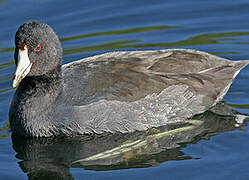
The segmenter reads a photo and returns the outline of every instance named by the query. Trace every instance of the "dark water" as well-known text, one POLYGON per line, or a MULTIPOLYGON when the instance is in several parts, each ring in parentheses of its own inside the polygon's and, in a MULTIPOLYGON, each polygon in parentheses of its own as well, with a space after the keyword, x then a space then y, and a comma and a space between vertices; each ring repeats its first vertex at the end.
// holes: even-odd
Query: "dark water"
MULTIPOLYGON (((210 1, 184 0, 172 1, 127 0, 119 1, 111 0, 107 1, 87 0, 82 1, 50 0, 39 1, 35 0, 0 0, 0 179, 57 179, 208 179, 248 179, 249 171, 248 163, 249 155, 249 143, 248 123, 243 123, 242 127, 236 128, 233 118, 226 116, 215 116, 211 113, 206 115, 209 120, 204 128, 195 124, 197 128, 184 136, 185 130, 174 134, 175 142, 181 142, 181 146, 166 144, 171 141, 168 135, 151 140, 154 133, 128 135, 124 136, 119 135, 89 139, 47 140, 28 140, 16 138, 12 139, 8 128, 8 109, 14 91, 11 87, 12 75, 15 68, 13 60, 14 33, 21 24, 28 20, 36 20, 45 22, 51 25, 60 37, 64 50, 64 63, 105 52, 117 50, 158 49, 169 48, 193 48, 211 53, 234 60, 249 59, 249 10, 249 1, 245 0, 210 1), (76 161, 96 154, 117 148, 121 152, 120 146, 137 141, 140 143, 130 149, 122 149, 123 152, 113 157, 98 161, 76 161)), ((247 67, 237 77, 225 98, 229 106, 242 113, 249 114, 249 67, 247 67)))

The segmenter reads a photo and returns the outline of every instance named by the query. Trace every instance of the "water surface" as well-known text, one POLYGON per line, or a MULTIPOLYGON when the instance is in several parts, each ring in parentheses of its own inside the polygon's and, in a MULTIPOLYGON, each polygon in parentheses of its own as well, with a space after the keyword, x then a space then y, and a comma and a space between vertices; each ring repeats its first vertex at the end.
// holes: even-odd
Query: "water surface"
MULTIPOLYGON (((193 48, 211 53, 234 60, 249 59, 249 10, 248 12, 249 2, 245 0, 205 1, 190 0, 168 1, 159 0, 154 2, 148 0, 134 1, 130 0, 118 1, 111 0, 107 1, 88 0, 71 2, 64 0, 59 1, 51 0, 37 1, 25 0, 21 1, 15 0, 0 0, 0 23, 1 27, 0 34, 0 179, 20 179, 37 178, 51 174, 50 170, 62 169, 61 176, 65 179, 105 179, 156 179, 247 179, 248 175, 249 143, 248 123, 243 124, 243 128, 236 128, 232 123, 224 129, 210 131, 208 136, 188 140, 185 144, 170 150, 166 150, 154 156, 143 156, 134 161, 118 166, 111 166, 70 165, 69 160, 80 152, 71 152, 68 146, 71 143, 75 150, 79 150, 78 145, 78 140, 63 146, 66 142, 25 142, 21 144, 12 141, 8 127, 8 110, 14 90, 11 88, 13 72, 15 68, 13 59, 14 35, 19 25, 29 20, 36 20, 48 23, 54 28, 61 40, 64 51, 63 64, 79 59, 111 51, 160 49, 171 48, 193 48), (67 157, 64 153, 58 155, 56 147, 68 147, 70 153, 67 157), (43 172, 35 171, 46 167, 43 172), (29 150, 35 152, 30 154, 29 150)), ((237 77, 225 98, 228 104, 236 110, 242 113, 249 114, 249 67, 247 67, 237 77)), ((87 142, 83 140, 84 147, 91 147, 87 142)), ((80 151, 88 152, 83 147, 80 151)), ((101 141, 98 137, 96 142, 101 141)), ((52 174, 51 178, 57 177, 52 174)))

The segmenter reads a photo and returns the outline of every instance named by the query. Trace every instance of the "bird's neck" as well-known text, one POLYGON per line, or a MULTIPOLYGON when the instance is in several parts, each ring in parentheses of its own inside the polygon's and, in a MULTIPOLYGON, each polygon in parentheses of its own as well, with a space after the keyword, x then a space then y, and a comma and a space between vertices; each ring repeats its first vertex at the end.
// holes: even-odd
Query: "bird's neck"
POLYGON ((62 83, 61 70, 59 69, 55 69, 50 71, 46 74, 39 76, 32 76, 24 78, 17 90, 16 93, 18 93, 18 98, 23 98, 22 101, 28 103, 26 106, 29 105, 31 109, 38 111, 48 107, 49 106, 53 103, 62 90, 62 83), (37 107, 36 105, 37 101, 39 103, 37 107))
POLYGON ((16 127, 29 124, 35 124, 30 122, 37 120, 44 121, 44 126, 46 125, 46 121, 49 122, 48 120, 44 118, 49 111, 50 108, 54 103, 62 90, 62 86, 61 69, 56 69, 51 71, 44 75, 38 76, 28 76, 23 79, 19 85, 16 91, 12 101, 9 115, 10 119, 11 127, 16 127))

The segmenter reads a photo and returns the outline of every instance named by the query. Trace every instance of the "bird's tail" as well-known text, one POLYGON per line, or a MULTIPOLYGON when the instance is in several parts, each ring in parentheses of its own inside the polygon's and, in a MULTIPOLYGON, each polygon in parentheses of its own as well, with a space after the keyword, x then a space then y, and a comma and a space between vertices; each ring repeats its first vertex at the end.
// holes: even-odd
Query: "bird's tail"
POLYGON ((233 65, 234 68, 233 79, 237 76, 239 72, 249 64, 249 60, 242 60, 238 61, 235 61, 230 64, 233 65))

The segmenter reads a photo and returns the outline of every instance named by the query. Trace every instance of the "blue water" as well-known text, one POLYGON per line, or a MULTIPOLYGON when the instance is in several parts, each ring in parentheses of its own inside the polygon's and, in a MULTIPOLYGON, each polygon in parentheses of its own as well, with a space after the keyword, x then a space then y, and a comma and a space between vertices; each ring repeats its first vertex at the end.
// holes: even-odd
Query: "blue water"
MULTIPOLYGON (((114 50, 125 50, 177 48, 192 48, 215 54, 232 60, 249 59, 249 10, 249 0, 233 0, 219 1, 215 0, 203 1, 191 0, 187 1, 181 0, 176 1, 171 0, 167 1, 163 0, 152 1, 148 0, 127 0, 119 1, 111 0, 107 1, 87 0, 82 1, 50 0, 37 1, 25 0, 0 0, 0 129, 0 179, 28 179, 29 173, 33 170, 23 168, 30 157, 19 156, 12 146, 12 142, 8 128, 8 110, 14 91, 11 87, 12 81, 12 75, 15 68, 13 60, 14 35, 18 27, 26 21, 35 20, 45 22, 52 26, 61 39, 64 51, 63 64, 79 59, 114 50)), ((68 169, 70 176, 64 179, 192 179, 248 179, 249 173, 248 163, 249 155, 249 143, 248 123, 241 130, 227 131, 183 146, 179 149, 183 154, 178 157, 192 157, 187 160, 173 159, 165 162, 155 163, 151 166, 141 168, 133 167, 122 169, 99 171, 76 167, 72 167, 68 169)), ((233 105, 239 112, 249 114, 249 67, 247 67, 237 77, 225 98, 226 102, 233 105)), ((37 166, 43 163, 38 161, 37 166)), ((51 159, 43 159, 48 162, 51 159)), ((42 176, 37 175, 37 179, 42 176)))

